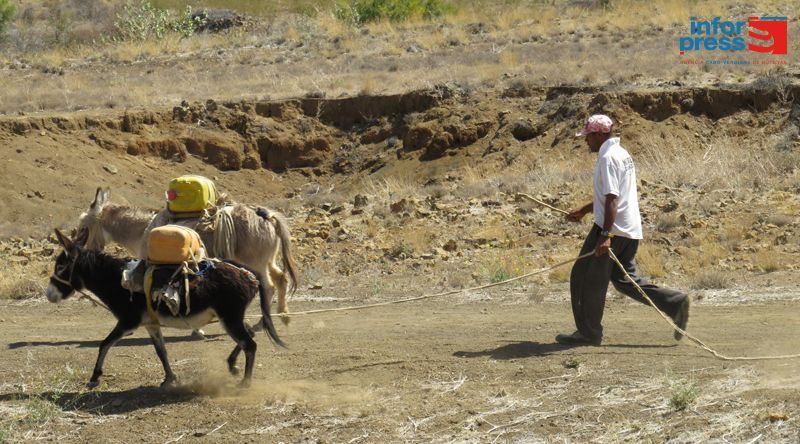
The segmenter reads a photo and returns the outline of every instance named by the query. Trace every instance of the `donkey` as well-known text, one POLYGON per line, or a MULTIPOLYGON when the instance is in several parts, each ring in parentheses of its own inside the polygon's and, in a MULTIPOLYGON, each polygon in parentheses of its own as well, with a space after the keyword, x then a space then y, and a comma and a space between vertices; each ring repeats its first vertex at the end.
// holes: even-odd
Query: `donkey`
MULTIPOLYGON (((286 298, 288 283, 287 272, 292 281, 290 291, 296 291, 298 281, 295 264, 291 252, 290 237, 285 217, 280 213, 259 208, 255 209, 247 205, 237 204, 219 211, 227 211, 232 221, 232 228, 227 237, 220 230, 198 224, 198 219, 169 220, 167 209, 154 213, 128 206, 108 204, 110 190, 98 188, 88 211, 81 215, 78 228, 88 230, 87 248, 100 251, 110 242, 118 243, 140 259, 146 256, 146 241, 149 231, 159 226, 174 223, 195 229, 201 236, 210 256, 236 261, 258 271, 263 275, 268 287, 278 289, 278 314, 289 313, 286 298), (282 251, 283 272, 276 264, 278 253, 282 251)), ((283 316, 282 321, 287 324, 290 318, 283 316)))
MULTIPOLYGON (((148 312, 146 297, 143 293, 131 293, 121 286, 122 271, 128 261, 102 252, 88 250, 83 248, 87 235, 85 230, 74 241, 55 229, 56 236, 63 249, 56 260, 54 273, 50 277, 46 295, 50 302, 56 303, 85 288, 95 294, 109 309, 117 320, 117 324, 101 343, 97 360, 91 377, 87 385, 90 389, 98 386, 104 360, 109 349, 121 338, 141 326, 147 329, 165 372, 165 378, 161 386, 169 386, 177 380, 170 367, 160 326, 195 329, 207 324, 216 316, 228 334, 237 344, 227 360, 230 374, 237 375, 236 359, 243 348, 245 355, 245 371, 240 386, 247 387, 251 380, 257 343, 253 340, 254 332, 244 324, 244 316, 248 305, 258 292, 262 317, 262 327, 274 343, 282 347, 286 346, 278 336, 271 319, 267 297, 268 290, 259 273, 226 261, 218 261, 201 276, 195 275, 189 284, 190 311, 186 315, 173 316, 168 308, 163 304, 153 308, 153 314, 148 312)), ((180 308, 180 313, 185 313, 185 301, 180 308)))

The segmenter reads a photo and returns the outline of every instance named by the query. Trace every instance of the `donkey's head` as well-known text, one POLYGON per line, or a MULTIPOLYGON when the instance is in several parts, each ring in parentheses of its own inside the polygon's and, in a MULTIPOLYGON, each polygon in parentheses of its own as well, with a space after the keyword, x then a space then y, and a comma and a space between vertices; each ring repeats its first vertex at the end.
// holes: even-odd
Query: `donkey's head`
POLYGON ((63 249, 56 259, 55 268, 46 291, 46 295, 49 301, 55 303, 67 298, 73 294, 75 290, 83 288, 83 283, 79 276, 75 276, 75 264, 82 250, 82 245, 86 242, 87 230, 80 230, 75 240, 69 238, 56 229, 55 232, 57 238, 63 249))
POLYGON ((93 201, 90 205, 89 210, 80 216, 78 228, 79 232, 86 232, 87 237, 85 246, 89 249, 98 251, 102 250, 109 241, 107 234, 103 229, 101 217, 103 209, 108 204, 110 190, 98 187, 93 201))

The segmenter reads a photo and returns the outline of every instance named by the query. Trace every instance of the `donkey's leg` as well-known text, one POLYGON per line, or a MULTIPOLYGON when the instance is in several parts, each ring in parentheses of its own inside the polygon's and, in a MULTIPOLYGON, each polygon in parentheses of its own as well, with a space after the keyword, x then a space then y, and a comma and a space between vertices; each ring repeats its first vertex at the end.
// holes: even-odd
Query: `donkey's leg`
POLYGON ((127 333, 135 329, 123 324, 120 320, 116 325, 103 341, 100 346, 97 360, 90 380, 87 384, 88 389, 93 389, 99 385, 99 379, 102 374, 102 369, 105 358, 108 351, 115 343, 127 333))
MULTIPOLYGON (((229 356, 227 360, 229 370, 230 374, 235 376, 239 374, 240 370, 236 365, 236 362, 241 351, 242 347, 237 344, 229 356)), ((250 327, 245 324, 246 329, 251 338, 255 337, 255 329, 250 327)))
MULTIPOLYGON (((268 271, 271 279, 277 291, 278 301, 278 306, 277 313, 279 314, 288 313, 287 295, 288 279, 286 273, 278 268, 273 260, 269 265, 268 271)), ((281 320, 287 325, 289 322, 289 317, 281 316, 281 320)))
POLYGON ((166 387, 171 385, 176 381, 176 377, 171 368, 168 361, 168 358, 163 336, 160 327, 156 325, 148 325, 146 328, 149 334, 165 372, 165 378, 160 387, 166 387))
MULTIPOLYGON (((236 343, 238 348, 243 349, 245 354, 245 372, 244 377, 240 384, 240 387, 248 387, 251 381, 255 354, 257 347, 256 343, 251 337, 249 329, 244 324, 243 319, 220 319, 226 331, 236 343)), ((236 349, 233 350, 238 355, 236 349)))

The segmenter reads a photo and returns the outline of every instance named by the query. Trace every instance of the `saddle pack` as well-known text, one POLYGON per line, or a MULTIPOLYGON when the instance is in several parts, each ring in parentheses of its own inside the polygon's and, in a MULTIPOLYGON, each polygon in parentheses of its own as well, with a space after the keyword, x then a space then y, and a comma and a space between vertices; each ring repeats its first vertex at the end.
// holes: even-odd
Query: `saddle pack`
POLYGON ((166 225, 152 229, 147 238, 147 261, 132 261, 123 272, 122 286, 133 292, 142 291, 146 296, 148 313, 154 322, 157 318, 154 307, 164 302, 173 315, 178 316, 182 298, 186 314, 190 312, 189 279, 213 262, 206 258, 205 250, 198 234, 190 228, 177 225, 166 225))

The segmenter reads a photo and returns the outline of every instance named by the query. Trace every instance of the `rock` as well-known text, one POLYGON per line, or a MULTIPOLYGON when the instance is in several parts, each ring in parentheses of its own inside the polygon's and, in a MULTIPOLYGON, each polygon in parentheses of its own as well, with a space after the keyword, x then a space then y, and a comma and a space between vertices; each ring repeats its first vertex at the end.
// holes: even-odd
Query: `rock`
POLYGON ((117 174, 118 172, 118 167, 117 169, 114 165, 108 164, 103 166, 103 169, 112 174, 117 174))
POLYGON ((518 120, 514 125, 512 129, 512 134, 515 139, 520 141, 524 141, 532 139, 538 135, 538 129, 533 126, 529 121, 523 120, 518 120))
POLYGON ((412 205, 407 199, 404 198, 396 202, 390 204, 390 210, 394 213, 398 213, 405 212, 409 211, 412 205))
POLYGON ((443 246, 442 249, 448 252, 453 252, 457 250, 458 248, 457 244, 455 240, 451 239, 446 242, 443 246))
POLYGON ((356 208, 360 208, 366 206, 368 203, 368 197, 360 194, 355 195, 353 201, 353 206, 356 208))

